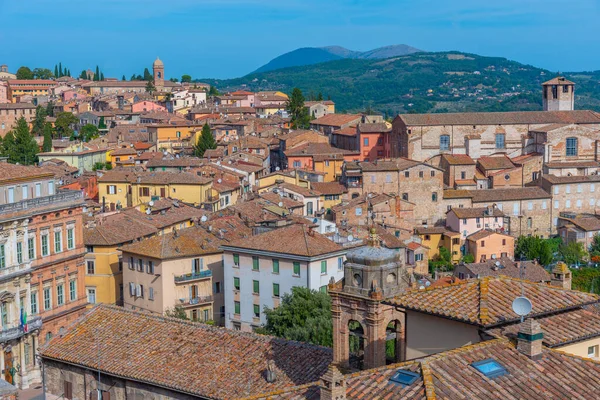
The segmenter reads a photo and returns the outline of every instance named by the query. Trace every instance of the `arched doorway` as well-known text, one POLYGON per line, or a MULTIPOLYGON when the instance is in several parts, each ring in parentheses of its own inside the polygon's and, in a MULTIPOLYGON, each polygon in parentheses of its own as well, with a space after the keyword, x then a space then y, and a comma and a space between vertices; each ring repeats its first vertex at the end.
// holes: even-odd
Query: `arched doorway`
POLYGON ((402 361, 401 342, 402 335, 401 332, 401 322, 397 320, 393 320, 389 322, 386 328, 386 364, 390 364, 397 363, 402 361))
POLYGON ((364 330, 363 326, 358 321, 354 320, 350 320, 348 324, 349 340, 349 363, 351 368, 359 369, 363 369, 364 359, 364 338, 365 340, 364 330))

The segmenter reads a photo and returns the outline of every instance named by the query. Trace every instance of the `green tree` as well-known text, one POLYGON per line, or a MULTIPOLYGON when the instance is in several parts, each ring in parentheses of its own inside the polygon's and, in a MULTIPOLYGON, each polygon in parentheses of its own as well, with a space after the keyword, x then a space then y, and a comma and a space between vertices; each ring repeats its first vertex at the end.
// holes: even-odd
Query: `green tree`
POLYGON ((50 152, 52 149, 52 144, 53 128, 51 123, 47 121, 44 125, 43 132, 43 140, 42 151, 45 152, 50 152))
POLYGON ((72 113, 68 112, 60 112, 57 116, 55 123, 55 132, 59 138, 69 137, 69 138, 73 136, 74 132, 71 126, 79 121, 72 113))
POLYGON ((183 83, 190 83, 192 81, 192 77, 190 75, 184 74, 183 76, 182 74, 181 81, 183 83))
POLYGON ((100 74, 100 81, 104 81, 105 79, 104 74, 102 71, 100 74))
POLYGON ((35 68, 33 71, 34 79, 50 79, 54 77, 55 76, 50 69, 44 68, 35 68))
POLYGON ((329 347, 333 345, 331 310, 331 300, 328 294, 301 287, 293 287, 291 293, 284 294, 279 307, 273 309, 265 308, 264 311, 267 321, 263 331, 272 335, 290 340, 295 340, 329 347))
POLYGON ((156 89, 152 80, 148 80, 145 88, 146 92, 151 94, 155 92, 156 90, 156 89))
POLYGON ((6 135, 3 141, 3 145, 4 155, 8 157, 8 161, 12 163, 18 163, 24 165, 31 165, 37 162, 37 155, 39 148, 38 144, 31 134, 29 128, 28 124, 24 117, 20 117, 17 121, 15 129, 6 135))
POLYGON ((47 103, 46 110, 46 115, 50 117, 54 117, 54 102, 50 101, 47 103))
POLYGON ((101 116, 99 120, 98 129, 103 129, 101 130, 107 129, 107 127, 105 121, 104 116, 101 116))
POLYGON ((25 66, 21 66, 17 71, 16 74, 16 78, 19 79, 34 79, 34 77, 33 73, 30 68, 29 68, 25 66))
POLYGON ((66 76, 71 77, 71 74, 70 69, 67 69, 65 75, 66 76))
POLYGON ((553 255, 556 250, 555 243, 553 240, 543 239, 537 236, 525 237, 527 236, 520 236, 517 240, 515 251, 515 258, 517 259, 532 260, 537 259, 541 265, 547 265, 552 263, 554 257, 553 255))
POLYGON ((321 92, 319 92, 317 97, 317 101, 321 101, 325 100, 323 98, 323 96, 321 92))
POLYGON ((571 270, 572 274, 572 289, 585 292, 600 294, 600 269, 591 267, 585 267, 583 268, 575 269, 571 270))
POLYGON ((215 87, 211 85, 209 89, 208 94, 210 96, 218 96, 219 94, 219 92, 216 87, 215 87))
POLYGON ((46 116, 46 109, 40 105, 38 105, 36 109, 36 113, 32 126, 32 134, 35 136, 42 136, 44 128, 46 116))
POLYGON ((82 70, 79 77, 81 79, 87 80, 88 79, 88 75, 86 70, 82 70))
POLYGON ((291 125, 293 129, 305 129, 309 128, 310 124, 310 116, 308 110, 305 106, 305 99, 302 92, 299 88, 294 88, 290 97, 287 103, 286 108, 291 118, 291 125))
POLYGON ((475 261, 475 259, 473 255, 469 253, 468 253, 464 255, 462 260, 463 262, 468 264, 470 263, 474 263, 475 261))
POLYGON ((583 244, 573 241, 567 244, 561 244, 559 248, 559 253, 563 261, 568 265, 579 264, 583 262, 587 255, 583 244))
POLYGON ((178 82, 178 79, 173 77, 169 79, 169 81, 177 83, 175 82, 178 82))
POLYGON ((57 77, 59 76, 58 68, 57 65, 55 65, 54 70, 54 76, 57 77))
POLYGON ((197 157, 203 157, 206 150, 211 149, 216 149, 217 145, 212 133, 209 125, 206 123, 202 129, 201 135, 198 139, 196 144, 194 147, 194 152, 197 157))
POLYGON ((99 81, 100 79, 100 72, 99 67, 97 64, 95 71, 94 79, 92 80, 96 81, 99 81))
POLYGON ((58 72, 57 78, 62 77, 63 75, 62 63, 60 62, 59 61, 58 72))
POLYGON ((600 235, 596 234, 593 238, 592 242, 589 249, 590 256, 600 256, 600 235))
POLYGON ((189 320, 185 311, 181 306, 178 305, 171 308, 166 309, 165 312, 165 316, 168 317, 180 319, 185 320, 189 320))
POLYGON ((153 75, 150 73, 148 68, 145 68, 144 71, 143 76, 143 80, 148 81, 152 81, 153 79, 153 75))
POLYGON ((124 74, 122 77, 122 81, 126 81, 126 78, 124 74))
POLYGON ((97 127, 95 125, 91 124, 87 124, 81 128, 80 135, 81 140, 87 142, 98 137, 99 137, 99 131, 97 127))

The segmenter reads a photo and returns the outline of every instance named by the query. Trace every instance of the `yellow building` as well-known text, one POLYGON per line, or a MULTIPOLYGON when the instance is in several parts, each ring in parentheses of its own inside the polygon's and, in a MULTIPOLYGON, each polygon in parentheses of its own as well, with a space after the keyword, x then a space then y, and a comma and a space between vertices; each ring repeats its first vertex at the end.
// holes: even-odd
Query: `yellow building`
POLYGON ((191 226, 203 215, 203 211, 181 204, 174 206, 173 201, 167 200, 155 201, 152 207, 145 205, 138 210, 134 208, 126 209, 112 215, 99 217, 94 221, 88 223, 88 227, 84 228, 84 241, 88 252, 85 257, 86 267, 85 284, 87 288, 95 288, 96 302, 122 305, 123 296, 122 277, 122 262, 121 247, 136 240, 171 233, 173 229, 183 229, 191 226), (150 209, 151 220, 146 213, 146 209, 150 209))
POLYGON ((347 193, 347 189, 342 185, 336 182, 311 182, 311 188, 316 191, 321 193, 320 205, 323 207, 326 213, 329 214, 334 206, 341 204, 344 194, 347 193))
POLYGON ((156 143, 156 148, 160 151, 166 151, 172 153, 179 152, 185 148, 195 145, 197 141, 197 136, 201 134, 202 125, 196 125, 189 123, 191 124, 179 124, 175 125, 167 124, 148 125, 149 141, 150 142, 156 143))
POLYGON ((135 165, 135 159, 138 155, 135 149, 131 147, 126 148, 121 148, 113 150, 107 153, 107 162, 110 162, 113 168, 120 166, 126 167, 135 165))
POLYGON ((432 227, 428 228, 418 228, 416 232, 421 239, 422 245, 429 248, 428 260, 436 260, 439 256, 440 247, 444 247, 450 251, 451 256, 451 261, 454 263, 458 263, 462 257, 460 241, 460 233, 456 232, 450 231, 443 227, 432 227))
POLYGON ((212 179, 187 172, 155 172, 151 171, 139 172, 124 170, 111 170, 98 179, 99 197, 100 203, 105 203, 107 208, 111 210, 139 205, 160 198, 170 198, 198 206, 207 201, 212 184, 212 179))
POLYGON ((10 101, 14 103, 18 102, 18 98, 25 95, 29 95, 34 97, 41 96, 45 96, 49 95, 50 88, 56 86, 56 82, 52 80, 35 79, 29 80, 23 80, 16 79, 12 80, 8 80, 7 97, 10 101))
POLYGON ((271 191, 271 189, 279 184, 284 183, 294 184, 295 185, 305 187, 309 187, 310 182, 299 178, 298 173, 294 176, 289 175, 282 172, 275 172, 261 177, 256 180, 256 186, 259 193, 271 191))

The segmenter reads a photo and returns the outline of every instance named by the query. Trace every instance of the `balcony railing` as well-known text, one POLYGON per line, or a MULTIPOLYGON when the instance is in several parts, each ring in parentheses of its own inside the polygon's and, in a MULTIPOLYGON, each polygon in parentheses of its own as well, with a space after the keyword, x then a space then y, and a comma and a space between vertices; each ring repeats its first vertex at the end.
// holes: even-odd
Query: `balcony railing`
POLYGON ((25 332, 23 327, 19 326, 2 330, 0 333, 0 343, 4 343, 8 341, 17 339, 21 337, 26 334, 38 329, 41 329, 42 325, 42 320, 40 316, 30 319, 27 323, 27 332, 25 332))
POLYGON ((202 304, 211 303, 213 302, 213 297, 214 296, 211 295, 207 296, 202 296, 187 298, 180 298, 179 300, 181 304, 181 305, 186 306, 202 304))
POLYGON ((201 271, 187 274, 178 276, 175 276, 174 279, 176 283, 189 281, 208 278, 212 277, 212 271, 210 270, 203 270, 201 271))
POLYGON ((58 206, 62 203, 83 200, 83 194, 81 191, 71 190, 58 190, 56 194, 54 195, 36 198, 24 200, 17 202, 8 204, 0 205, 0 214, 12 213, 14 212, 48 206, 56 204, 58 206))

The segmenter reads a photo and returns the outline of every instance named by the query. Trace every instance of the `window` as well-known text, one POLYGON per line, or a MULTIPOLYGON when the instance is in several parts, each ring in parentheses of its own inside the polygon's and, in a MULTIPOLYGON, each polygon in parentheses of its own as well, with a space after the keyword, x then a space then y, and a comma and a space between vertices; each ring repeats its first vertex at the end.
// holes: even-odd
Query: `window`
POLYGON ((371 175, 371 182, 372 184, 376 183, 376 179, 375 175, 371 175))
POLYGON ((588 349, 588 357, 590 358, 594 358, 598 357, 598 345, 594 345, 596 346, 589 346, 588 349))
POLYGON ((279 260, 277 259, 273 259, 272 262, 272 272, 278 274, 279 272, 279 260))
POLYGON ((238 277, 234 277, 234 289, 236 290, 240 290, 240 278, 238 277))
POLYGON ((74 232, 74 228, 68 228, 67 231, 67 248, 70 250, 75 248, 74 232))
POLYGON ((566 193, 569 194, 571 193, 570 186, 571 185, 567 185, 566 188, 566 193))
POLYGON ((41 195, 41 183, 36 183, 35 186, 35 193, 36 197, 40 197, 41 195))
POLYGON ((466 173, 465 171, 461 171, 461 179, 464 179, 462 180, 466 179, 466 173))
POLYGON ((7 328, 8 322, 8 309, 7 304, 8 303, 4 302, 0 304, 0 310, 1 324, 3 328, 7 328))
POLYGON ((547 209, 547 202, 544 200, 542 203, 542 208, 543 210, 547 209))
POLYGON ((296 168, 301 168, 301 162, 299 161, 293 161, 293 167, 296 168))
POLYGON ((50 287, 46 287, 43 289, 44 305, 44 309, 46 310, 50 310, 52 306, 51 297, 51 289, 50 287))
POLYGON ((259 260, 258 256, 253 256, 252 258, 253 264, 253 268, 251 268, 255 271, 258 271, 259 269, 259 260))
POLYGON ((554 208, 557 209, 559 208, 559 201, 557 200, 555 201, 554 202, 554 208))
POLYGON ((423 254, 415 254, 415 261, 423 261, 423 254))
POLYGON ((467 219, 463 219, 462 222, 463 224, 467 224, 467 219))
POLYGON ((408 201, 408 193, 403 193, 402 196, 402 200, 407 201, 408 201))
POLYGON ((430 176, 433 177, 435 176, 435 171, 432 170, 430 173, 430 176))
POLYGON ((559 186, 554 186, 554 192, 555 196, 557 194, 559 194, 559 186))
POLYGON ((361 216, 362 214, 362 208, 358 207, 355 210, 355 215, 357 216, 361 216))
POLYGON ((592 184, 590 184, 590 192, 593 192, 591 193, 595 192, 595 186, 592 182, 592 184))
POLYGON ((533 218, 529 217, 527 219, 527 228, 532 228, 532 219, 533 218))
POLYGON ((253 293, 255 294, 259 294, 260 292, 260 288, 259 281, 257 280, 253 280, 253 293))
POLYGON ((590 201, 589 202, 590 206, 594 206, 595 204, 595 200, 594 198, 590 198, 590 201))
POLYGON ((17 242, 17 261, 20 265, 23 261, 22 246, 22 242, 17 242))
POLYGON ((519 205, 518 203, 514 203, 513 206, 513 215, 518 215, 519 213, 519 205))
POLYGON ((233 260, 234 266, 240 267, 238 266, 240 265, 239 258, 239 254, 233 254, 233 260))
POLYGON ((71 280, 69 283, 69 297, 70 301, 74 301, 77 299, 76 280, 71 280))
POLYGON ((91 260, 88 260, 87 263, 87 273, 88 275, 92 275, 95 274, 95 262, 91 260))
POLYGON ((147 264, 147 273, 153 275, 155 272, 153 261, 148 261, 147 264))
POLYGON ((363 145, 365 146, 369 146, 369 138, 364 138, 363 141, 363 145))
POLYGON ((260 305, 256 304, 254 304, 253 307, 253 315, 255 318, 259 318, 260 316, 260 305))
POLYGON ((31 307, 31 314, 34 315, 38 313, 38 303, 37 301, 38 295, 37 291, 33 291, 32 289, 30 297, 31 307))
POLYGON ((577 193, 581 193, 582 191, 582 186, 583 185, 579 184, 577 186, 577 193))
MULTIPOLYGON (((96 302, 96 288, 87 288, 87 297, 88 303, 93 304, 97 303, 96 302)), ((140 296, 143 297, 143 296, 144 295, 140 296)))
POLYGON ((577 208, 581 208, 582 206, 582 202, 581 200, 577 200, 576 205, 577 208))
POLYGON ((574 137, 571 137, 566 139, 566 156, 577 156, 578 154, 578 139, 574 137))
POLYGON ((495 141, 496 149, 504 149, 505 147, 505 134, 496 134, 495 139, 495 141))
POLYGON ((481 242, 481 247, 484 248, 485 246, 485 242, 483 239, 481 242))
POLYGON ((140 187, 139 190, 139 196, 143 197, 147 197, 150 196, 150 191, 148 187, 140 187))
POLYGON ((48 181, 48 189, 49 195, 53 195, 54 193, 54 181, 48 181))
POLYGON ((64 304, 64 284, 60 283, 62 284, 57 285, 57 305, 60 306, 64 304))
POLYGON ((54 237, 55 253, 59 253, 62 252, 62 232, 60 231, 55 231, 54 233, 54 237))
POLYGON ((116 185, 107 185, 107 193, 110 194, 116 194, 116 185))
POLYGON ((321 274, 327 274, 327 262, 328 261, 325 260, 321 261, 321 274))
POLYGON ((343 269, 343 257, 338 257, 338 271, 342 271, 343 269))
POLYGON ((391 174, 386 174, 386 183, 391 183, 392 181, 391 174))
POLYGON ((154 300, 154 291, 153 287, 149 287, 149 292, 148 296, 149 300, 154 300))
POLYGON ((234 304, 234 313, 236 314, 240 314, 240 303, 239 301, 235 301, 234 304))
POLYGON ((431 199, 432 197, 432 202, 437 202, 438 198, 438 196, 437 192, 432 192, 431 199))
POLYGON ((480 361, 470 364, 481 373, 488 378, 492 379, 500 376, 508 374, 508 371, 500 364, 496 361, 492 359, 488 359, 486 360, 480 361))
POLYGON ((280 295, 279 288, 279 284, 277 283, 273 283, 273 297, 279 297, 280 295))
POLYGON ((416 380, 420 378, 420 374, 411 371, 400 369, 390 378, 390 381, 403 387, 407 387, 413 384, 416 380))
POLYGON ((528 202, 528 210, 533 210, 533 204, 532 202, 528 202))
POLYGON ((440 150, 442 151, 449 150, 450 144, 450 136, 448 135, 441 135, 440 138, 440 150))
POLYGON ((192 260, 192 272, 196 274, 201 272, 200 271, 203 269, 203 259, 199 258, 196 258, 192 260))
POLYGON ((410 177, 410 173, 409 171, 405 171, 404 174, 405 178, 409 178, 410 177))
POLYGON ((502 239, 502 245, 505 246, 506 244, 506 239, 502 239))
POLYGON ((565 208, 568 208, 566 209, 570 208, 571 204, 571 201, 568 199, 567 199, 565 204, 565 208))
POLYGON ((143 261, 142 259, 138 259, 137 268, 137 269, 139 272, 143 272, 144 270, 143 261))
POLYGON ((419 177, 422 178, 424 177, 424 171, 419 171, 419 177))
POLYGON ((300 276, 300 262, 294 262, 293 265, 293 275, 296 276, 300 276))
POLYGON ((31 260, 35 259, 35 244, 34 238, 28 238, 28 252, 29 260, 31 260))

